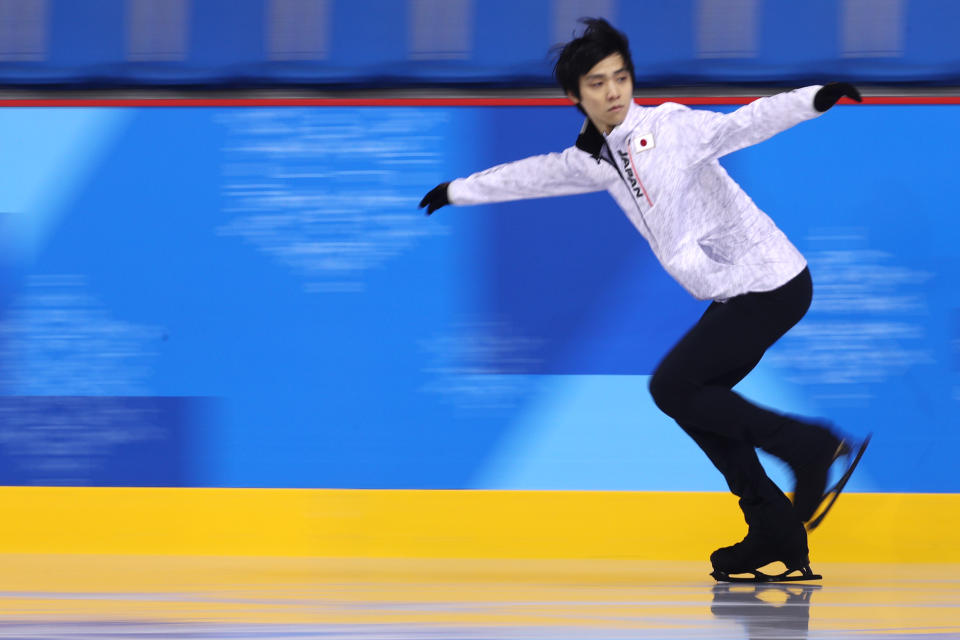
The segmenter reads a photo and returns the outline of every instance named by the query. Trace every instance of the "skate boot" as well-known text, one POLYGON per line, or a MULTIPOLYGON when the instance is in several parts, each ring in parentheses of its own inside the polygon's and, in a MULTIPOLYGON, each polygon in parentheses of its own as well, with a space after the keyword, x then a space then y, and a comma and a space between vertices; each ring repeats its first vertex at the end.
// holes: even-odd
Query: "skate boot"
POLYGON ((822 579, 820 575, 812 573, 809 564, 805 530, 798 524, 796 528, 777 534, 762 532, 757 529, 751 529, 742 541, 732 546, 720 548, 712 553, 710 558, 713 569, 711 575, 719 582, 779 582, 822 579), (782 573, 770 574, 759 571, 765 566, 775 562, 783 563, 785 569, 782 573))
POLYGON ((860 460, 870 440, 869 435, 860 442, 850 438, 839 438, 821 427, 824 434, 816 455, 808 457, 804 463, 790 463, 796 479, 793 502, 797 516, 804 522, 809 532, 819 526, 836 501, 860 460), (837 482, 828 489, 830 470, 837 464, 843 464, 844 471, 837 482))

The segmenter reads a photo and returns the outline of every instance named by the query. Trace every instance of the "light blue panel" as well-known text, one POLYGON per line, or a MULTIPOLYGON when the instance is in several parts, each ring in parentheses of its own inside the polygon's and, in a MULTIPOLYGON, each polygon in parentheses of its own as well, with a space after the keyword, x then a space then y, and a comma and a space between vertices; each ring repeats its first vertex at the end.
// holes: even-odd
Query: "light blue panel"
POLYGON ((62 108, 39 109, 23 108, 9 108, 0 112, 0 133, 4 151, 0 155, 0 174, 5 179, 0 193, 0 238, 6 259, 17 261, 33 259, 71 200, 92 174, 120 136, 131 119, 132 112, 128 110, 99 108, 78 109, 62 108))
MULTIPOLYGON (((675 423, 655 406, 648 392, 649 376, 537 376, 532 387, 535 397, 516 418, 507 434, 474 480, 476 488, 539 490, 652 490, 723 491, 727 489, 722 477, 696 445, 675 423)), ((813 406, 798 387, 784 381, 783 371, 763 362, 736 390, 752 401, 795 415, 812 415, 813 406)), ((768 475, 786 491, 792 489, 792 477, 780 461, 761 452, 768 475)), ((858 476, 857 483, 861 490, 870 490, 871 481, 858 476)))
POLYGON ((474 481, 478 488, 548 490, 725 490, 723 480, 706 459, 698 459, 698 448, 673 421, 656 408, 647 391, 649 376, 570 375, 538 377, 535 397, 515 419, 494 455, 488 460, 474 481))

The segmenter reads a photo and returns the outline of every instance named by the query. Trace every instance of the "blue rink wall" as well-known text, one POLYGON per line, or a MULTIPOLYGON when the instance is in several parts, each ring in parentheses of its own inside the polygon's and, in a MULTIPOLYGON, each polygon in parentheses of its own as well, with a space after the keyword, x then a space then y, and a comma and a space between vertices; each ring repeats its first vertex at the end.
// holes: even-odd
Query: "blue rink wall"
MULTIPOLYGON (((574 142, 582 117, 570 107, 244 107, 12 107, 0 109, 0 243, 0 485, 724 491, 723 479, 682 431, 655 409, 646 388, 657 361, 705 309, 664 274, 643 240, 606 194, 445 209, 428 219, 415 206, 435 183, 530 154, 559 150, 574 142)), ((960 234, 954 192, 960 108, 952 105, 843 106, 761 144, 726 157, 721 162, 809 258, 815 285, 813 309, 738 389, 753 400, 791 412, 828 419, 849 432, 876 436, 849 489, 856 492, 958 493, 960 373, 960 234)), ((777 462, 767 460, 774 479, 784 479, 777 462)))

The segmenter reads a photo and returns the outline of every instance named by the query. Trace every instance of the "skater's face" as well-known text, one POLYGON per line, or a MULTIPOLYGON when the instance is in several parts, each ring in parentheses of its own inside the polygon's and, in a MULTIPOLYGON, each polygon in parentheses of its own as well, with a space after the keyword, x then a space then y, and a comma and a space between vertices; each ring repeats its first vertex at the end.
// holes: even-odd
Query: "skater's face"
POLYGON ((579 104, 596 127, 605 134, 609 134, 613 128, 624 122, 633 93, 633 84, 632 75, 627 67, 621 53, 614 53, 599 62, 580 78, 579 83, 580 95, 579 99, 571 92, 567 95, 575 104, 579 104))

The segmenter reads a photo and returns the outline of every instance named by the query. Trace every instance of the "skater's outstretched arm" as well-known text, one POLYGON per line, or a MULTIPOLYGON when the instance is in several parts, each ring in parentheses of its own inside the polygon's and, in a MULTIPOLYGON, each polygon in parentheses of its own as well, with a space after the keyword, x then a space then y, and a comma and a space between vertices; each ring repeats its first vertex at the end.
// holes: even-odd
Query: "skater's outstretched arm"
POLYGON ((729 114, 723 114, 706 110, 678 109, 671 117, 682 118, 681 129, 686 146, 694 156, 692 160, 696 162, 714 159, 763 141, 778 133, 809 119, 815 118, 831 107, 844 95, 860 102, 861 98, 856 88, 846 83, 832 83, 824 86, 816 85, 757 99, 729 114))
POLYGON ((489 169, 439 185, 426 194, 419 206, 426 209, 427 216, 446 204, 471 205, 554 196, 571 195, 603 190, 607 188, 604 175, 595 169, 596 162, 588 162, 590 156, 572 146, 563 152, 534 156, 513 162, 495 166, 489 169))

